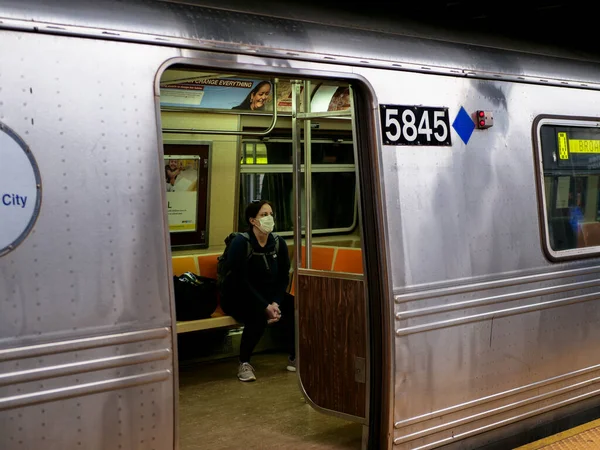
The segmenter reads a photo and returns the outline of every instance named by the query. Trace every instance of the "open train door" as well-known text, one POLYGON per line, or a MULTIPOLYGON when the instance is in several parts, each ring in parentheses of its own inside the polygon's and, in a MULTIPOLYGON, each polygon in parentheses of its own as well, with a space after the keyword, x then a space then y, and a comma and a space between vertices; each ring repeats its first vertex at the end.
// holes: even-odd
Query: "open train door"
MULTIPOLYGON (((297 366, 300 386, 307 400, 315 409, 364 424, 368 423, 369 375, 367 312, 367 294, 363 264, 363 253, 359 243, 363 241, 359 233, 355 242, 350 239, 348 247, 313 245, 311 203, 313 179, 319 168, 311 166, 311 120, 320 118, 333 117, 352 121, 353 133, 355 137, 354 109, 330 112, 311 112, 310 81, 292 81, 292 118, 293 164, 295 202, 294 243, 295 298, 297 337, 297 366), (328 262, 324 265, 318 262, 324 260, 328 262), (301 103, 301 95, 306 96, 301 103), (299 110, 302 104, 304 111, 299 110)), ((360 204, 356 163, 353 175, 358 206, 360 204)), ((354 139, 354 161, 357 162, 356 151, 356 139, 354 139)), ((330 189, 341 189, 332 185, 330 189)))

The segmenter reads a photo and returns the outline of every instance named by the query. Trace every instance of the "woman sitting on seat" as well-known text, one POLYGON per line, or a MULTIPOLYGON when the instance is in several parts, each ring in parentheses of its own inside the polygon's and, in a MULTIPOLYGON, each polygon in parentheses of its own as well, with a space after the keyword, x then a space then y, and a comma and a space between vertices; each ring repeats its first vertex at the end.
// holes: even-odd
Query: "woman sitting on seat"
POLYGON ((267 201, 263 200, 250 203, 245 210, 245 218, 249 228, 248 233, 237 235, 231 243, 226 256, 226 265, 231 268, 231 279, 223 293, 221 303, 223 310, 244 325, 240 349, 238 377, 241 381, 256 381, 254 369, 250 363, 251 355, 269 323, 281 322, 286 340, 286 344, 289 355, 287 370, 295 372, 294 318, 293 297, 286 293, 289 280, 290 260, 287 246, 284 240, 272 233, 274 225, 272 205, 267 201))

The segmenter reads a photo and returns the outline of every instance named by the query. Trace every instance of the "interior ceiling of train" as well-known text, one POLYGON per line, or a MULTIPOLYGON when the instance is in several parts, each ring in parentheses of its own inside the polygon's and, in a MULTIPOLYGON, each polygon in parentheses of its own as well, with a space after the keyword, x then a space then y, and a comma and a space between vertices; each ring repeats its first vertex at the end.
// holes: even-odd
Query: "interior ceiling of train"
POLYGON ((417 35, 427 34, 427 30, 435 29, 436 33, 463 43, 474 32, 481 35, 483 46, 491 36, 509 44, 523 41, 538 45, 570 51, 574 57, 597 59, 600 55, 600 46, 592 31, 597 29, 598 21, 593 2, 569 2, 557 0, 523 0, 519 2, 460 0, 451 1, 445 0, 371 0, 367 2, 343 2, 335 0, 173 0, 177 2, 204 5, 253 12, 280 17, 289 16, 302 20, 313 20, 317 16, 319 21, 342 24, 353 24, 359 19, 373 28, 389 31, 398 30, 398 23, 402 23, 402 33, 417 35))

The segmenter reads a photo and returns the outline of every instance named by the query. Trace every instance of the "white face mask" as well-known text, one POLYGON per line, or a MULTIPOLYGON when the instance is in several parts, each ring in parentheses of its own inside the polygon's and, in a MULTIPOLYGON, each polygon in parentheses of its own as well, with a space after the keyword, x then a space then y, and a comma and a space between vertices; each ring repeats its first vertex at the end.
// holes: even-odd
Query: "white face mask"
POLYGON ((269 215, 270 216, 265 216, 260 218, 259 221, 260 225, 256 226, 258 227, 260 231, 267 234, 272 232, 274 228, 275 223, 273 217, 269 215))

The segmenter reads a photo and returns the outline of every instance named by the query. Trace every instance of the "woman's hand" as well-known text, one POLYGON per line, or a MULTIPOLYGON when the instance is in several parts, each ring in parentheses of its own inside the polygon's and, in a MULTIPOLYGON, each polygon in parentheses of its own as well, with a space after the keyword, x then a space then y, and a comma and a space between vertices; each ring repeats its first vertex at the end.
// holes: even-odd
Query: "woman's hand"
POLYGON ((279 306, 276 302, 272 302, 266 309, 266 311, 268 319, 268 324, 273 323, 279 321, 281 317, 281 312, 279 308, 279 306))

